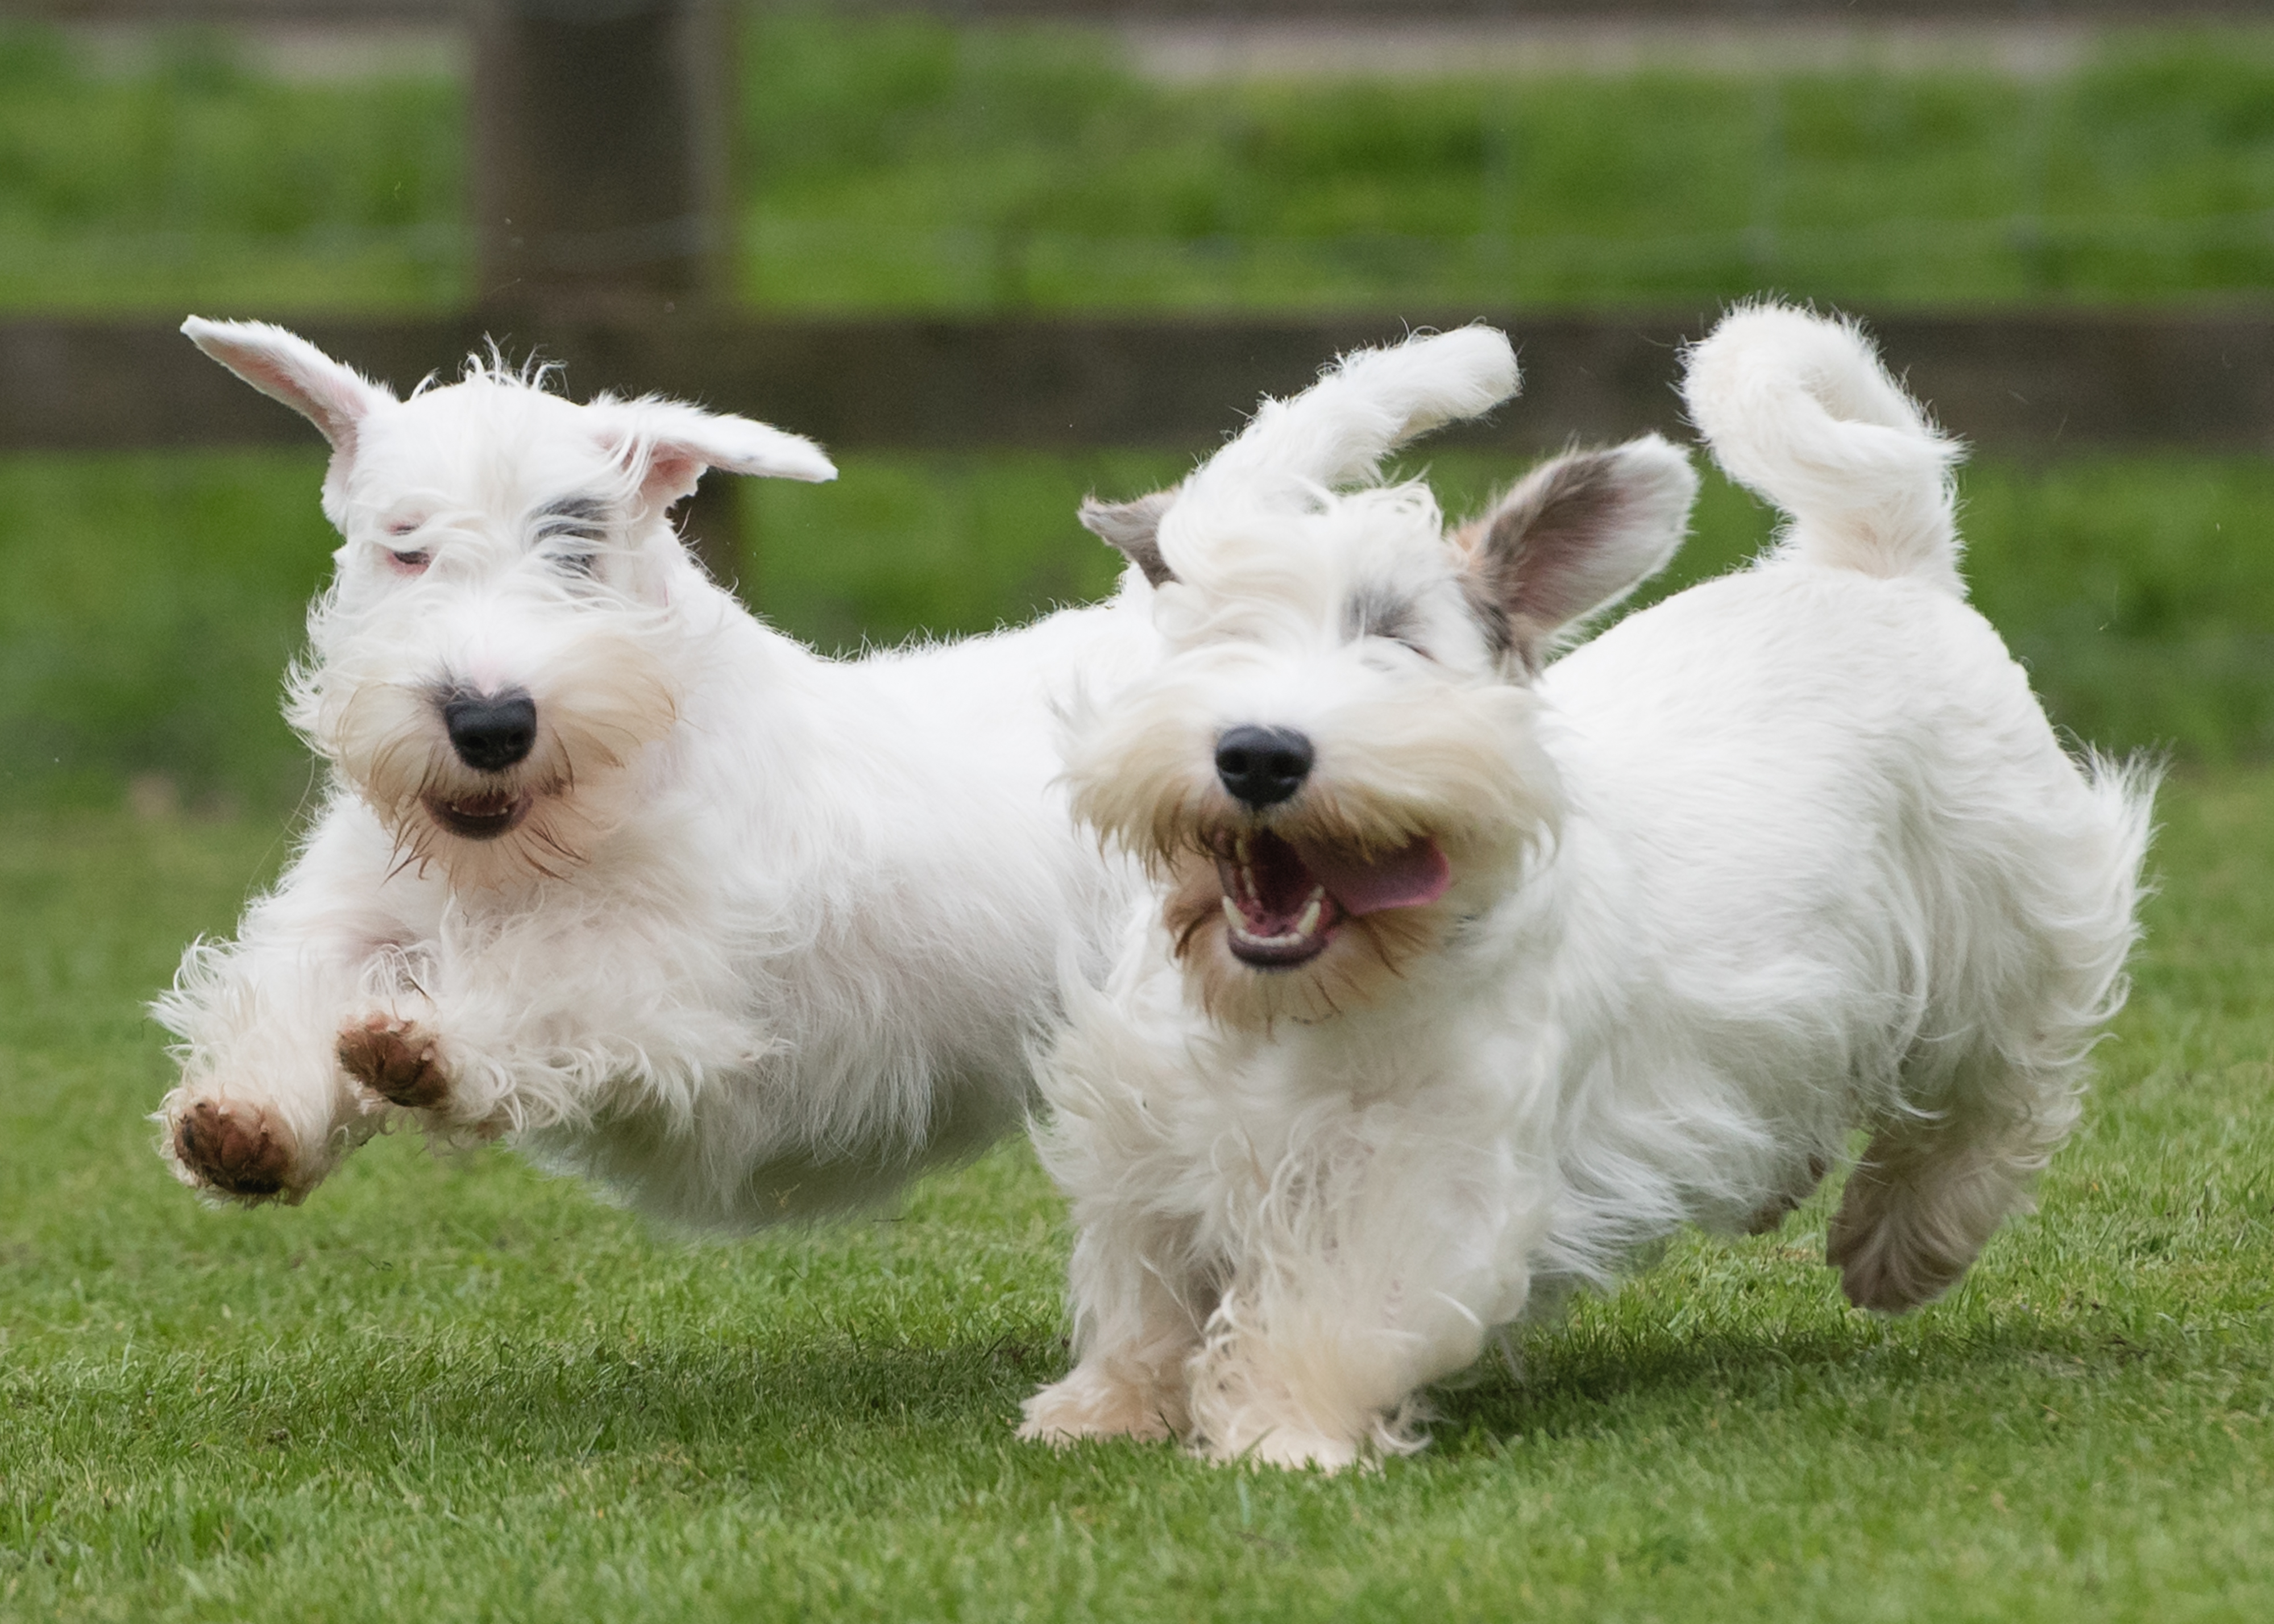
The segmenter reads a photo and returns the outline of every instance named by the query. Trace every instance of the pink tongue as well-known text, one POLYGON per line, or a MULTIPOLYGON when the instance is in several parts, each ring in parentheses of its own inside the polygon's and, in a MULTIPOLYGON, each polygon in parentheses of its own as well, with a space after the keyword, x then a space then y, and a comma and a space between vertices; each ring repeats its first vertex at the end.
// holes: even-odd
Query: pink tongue
POLYGON ((1349 915, 1362 916, 1394 908, 1426 905, 1442 897, 1450 883, 1449 864, 1434 841, 1423 836, 1403 848, 1367 862, 1351 853, 1297 842, 1298 855, 1349 915))

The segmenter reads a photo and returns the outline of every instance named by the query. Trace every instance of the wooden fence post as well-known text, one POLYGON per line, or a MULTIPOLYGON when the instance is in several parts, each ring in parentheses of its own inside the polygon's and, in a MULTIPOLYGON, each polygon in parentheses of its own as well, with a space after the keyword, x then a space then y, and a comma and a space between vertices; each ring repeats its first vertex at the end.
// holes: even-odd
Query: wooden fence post
MULTIPOLYGON (((737 43, 728 0, 475 0, 471 164, 478 253, 478 300, 486 316, 525 342, 565 327, 616 323, 651 328, 681 316, 698 320, 731 297, 736 224, 729 177, 737 43)), ((732 581, 742 550, 736 481, 716 477, 682 510, 685 527, 713 574, 732 581)))

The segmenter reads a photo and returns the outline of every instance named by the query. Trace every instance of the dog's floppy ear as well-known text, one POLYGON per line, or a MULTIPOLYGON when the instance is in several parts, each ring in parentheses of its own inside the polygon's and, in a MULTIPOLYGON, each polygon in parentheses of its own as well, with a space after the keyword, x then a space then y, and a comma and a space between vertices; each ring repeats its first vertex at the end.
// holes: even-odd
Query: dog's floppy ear
POLYGON ((1335 487, 1371 479, 1387 453, 1446 424, 1481 415, 1517 393, 1521 377, 1514 348, 1506 335, 1480 323, 1443 333, 1416 335, 1396 345, 1345 353, 1310 388, 1285 401, 1265 399, 1242 432, 1193 473, 1188 487, 1203 501, 1231 488, 1254 495, 1258 480, 1271 482, 1280 499, 1307 507, 1312 485, 1335 487))
POLYGON ((334 453, 324 486, 325 510, 336 523, 348 471, 354 457, 359 425, 375 407, 395 403, 394 395, 284 328, 263 322, 214 321, 192 316, 180 328, 200 350, 255 388, 301 413, 323 432, 334 453))
POLYGON ((1077 513, 1081 526, 1123 553, 1156 589, 1177 579, 1161 554, 1158 538, 1159 523, 1178 495, 1174 489, 1156 492, 1126 502, 1107 503, 1086 497, 1077 513))
POLYGON ((1686 455, 1653 433, 1612 448, 1565 454, 1538 467, 1457 538, 1469 553, 1469 585, 1481 612, 1504 627, 1509 645, 1528 663, 1536 663, 1566 627, 1621 598, 1668 562, 1683 538, 1699 481, 1686 455))
POLYGON ((704 472, 711 469, 740 475, 776 477, 824 483, 838 477, 835 466, 819 447, 809 440, 742 417, 713 414, 677 402, 649 399, 594 406, 612 421, 606 434, 638 478, 640 496, 659 507, 666 507, 694 492, 704 472))

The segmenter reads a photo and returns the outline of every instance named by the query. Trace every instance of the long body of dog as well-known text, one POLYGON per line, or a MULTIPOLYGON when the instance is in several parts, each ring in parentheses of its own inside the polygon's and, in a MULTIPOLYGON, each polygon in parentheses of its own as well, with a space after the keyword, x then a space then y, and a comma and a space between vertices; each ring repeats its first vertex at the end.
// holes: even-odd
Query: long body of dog
POLYGON ((1151 647, 1139 581, 1119 600, 989 637, 843 662, 823 659, 755 620, 689 558, 667 516, 705 468, 817 479, 834 473, 817 447, 764 425, 662 401, 572 402, 493 365, 402 401, 278 328, 192 321, 187 330, 215 357, 315 421, 334 446, 324 507, 344 537, 335 581, 311 614, 311 659, 294 675, 289 715, 332 769, 324 809, 277 890, 252 905, 235 942, 192 946, 158 1015, 180 1037, 181 1080, 162 1109, 166 1151, 184 1180, 239 1199, 298 1199, 393 1113, 456 1139, 508 1133, 543 1161, 602 1177, 644 1209, 690 1225, 733 1228, 820 1213, 884 1197, 920 1168, 973 1151, 1020 1121, 1031 1096, 1027 1047, 1055 1013, 1061 943, 1095 958, 1137 886, 1134 866, 1103 860, 1056 791, 1055 705, 1077 680, 1106 686, 1151 647))
POLYGON ((1493 356, 1477 329, 1354 358, 1312 394, 1276 408, 1179 490, 1127 512, 1168 651, 1159 669, 1077 720, 1069 763, 1077 810, 1152 863, 1160 879, 1103 991, 1083 990, 1041 1074, 1054 1115, 1039 1140, 1080 1230, 1071 1275, 1078 1366, 1027 1404, 1028 1436, 1181 1435, 1210 1456, 1331 1466, 1419 1443, 1418 1391, 1476 1360, 1489 1337, 1686 1222, 1728 1233, 1771 1227, 1815 1188, 1860 1124, 1871 1137, 1832 1226, 1829 1252, 1855 1304, 1894 1312, 1931 1299, 1960 1277, 2074 1124, 2088 1049, 2120 998, 2149 823, 2148 775, 2071 757, 1958 576, 1949 470, 1955 457, 1850 327, 1785 309, 1738 312, 1690 356, 1686 398, 1722 464, 1791 516, 1780 545, 1752 568, 1675 596, 1550 664, 1559 631, 1659 567, 1678 543, 1695 481, 1681 455, 1654 439, 1545 465, 1476 524, 1449 536, 1419 487, 1330 491, 1413 427, 1472 400, 1493 356))

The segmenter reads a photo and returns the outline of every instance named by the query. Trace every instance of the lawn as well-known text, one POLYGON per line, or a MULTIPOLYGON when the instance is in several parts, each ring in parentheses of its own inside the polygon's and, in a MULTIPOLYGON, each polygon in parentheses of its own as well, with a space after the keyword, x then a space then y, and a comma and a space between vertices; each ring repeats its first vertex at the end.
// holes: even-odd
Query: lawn
POLYGON ((849 1618, 1966 1620, 2260 1619, 2274 1614, 2274 1128, 2264 1114, 2274 1038, 2274 772, 2181 775, 2166 794, 2148 945, 2081 1132, 2044 1181, 2042 1213, 2003 1233, 1954 1297, 1895 1323, 1848 1311, 1820 1263, 1823 1202, 1754 1242, 1683 1242, 1629 1289, 1530 1340, 1521 1383, 1501 1372, 1443 1398, 1435 1447, 1374 1475, 1330 1479, 1213 1470, 1158 1447, 1104 1446, 1056 1456, 1012 1440, 1018 1399, 1063 1368, 1060 1208, 1022 1145, 925 1184, 895 1218, 727 1244, 688 1245, 495 1151, 436 1160, 408 1137, 375 1142, 297 1210, 209 1212, 164 1175, 146 1121, 168 1069, 139 1005, 191 933, 227 928, 244 887, 282 855, 272 826, 47 810, 0 821, 0 1617, 350 1620, 849 1618))

